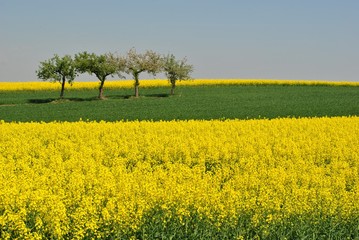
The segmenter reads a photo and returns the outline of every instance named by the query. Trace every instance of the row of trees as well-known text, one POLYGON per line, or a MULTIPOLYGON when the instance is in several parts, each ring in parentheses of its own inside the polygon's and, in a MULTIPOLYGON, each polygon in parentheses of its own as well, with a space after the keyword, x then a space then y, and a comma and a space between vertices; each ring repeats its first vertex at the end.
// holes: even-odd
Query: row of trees
POLYGON ((142 72, 146 72, 153 75, 164 72, 171 85, 171 93, 173 96, 177 81, 191 79, 190 75, 193 71, 193 66, 187 63, 186 58, 177 60, 173 54, 163 56, 153 51, 149 50, 143 53, 137 53, 133 47, 124 57, 113 53, 109 53, 98 55, 94 53, 82 52, 77 54, 73 57, 67 55, 60 57, 56 54, 50 59, 39 63, 39 68, 36 72, 39 79, 48 80, 55 82, 59 82, 61 86, 60 98, 63 98, 66 82, 71 84, 79 74, 86 73, 96 76, 100 82, 99 87, 99 92, 98 99, 104 99, 103 90, 105 81, 108 76, 118 76, 123 79, 123 73, 131 75, 134 80, 135 97, 139 97, 139 77, 142 72))

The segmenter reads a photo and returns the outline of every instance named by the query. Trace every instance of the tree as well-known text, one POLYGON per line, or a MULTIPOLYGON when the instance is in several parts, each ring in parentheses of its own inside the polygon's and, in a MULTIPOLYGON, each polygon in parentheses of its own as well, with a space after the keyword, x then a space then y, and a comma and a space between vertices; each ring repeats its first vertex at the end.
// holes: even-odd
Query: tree
POLYGON ((100 82, 99 89, 99 94, 98 99, 104 99, 103 93, 103 89, 105 81, 108 76, 112 76, 116 73, 121 78, 121 72, 124 72, 125 63, 123 59, 118 57, 111 53, 104 54, 100 55, 97 55, 93 53, 89 54, 86 51, 75 55, 75 65, 77 69, 81 74, 86 72, 91 75, 93 74, 97 77, 100 82))
POLYGON ((132 48, 128 53, 126 59, 126 65, 125 72, 132 75, 134 79, 135 94, 135 98, 139 96, 139 74, 143 72, 146 72, 155 75, 159 72, 161 71, 163 65, 163 61, 162 57, 158 54, 150 50, 148 50, 143 54, 138 54, 134 48, 132 48))
POLYGON ((63 98, 64 94, 65 85, 66 81, 71 84, 74 80, 77 75, 77 74, 72 57, 70 55, 66 55, 62 58, 55 54, 54 57, 46 61, 40 63, 39 69, 36 71, 38 78, 45 80, 43 81, 49 80, 53 82, 59 82, 61 85, 61 89, 60 98, 63 98))
POLYGON ((193 66, 188 64, 186 58, 185 58, 181 60, 176 60, 175 56, 172 54, 164 58, 164 64, 163 68, 166 75, 171 85, 171 95, 174 95, 174 93, 176 85, 176 81, 187 80, 191 79, 190 74, 193 70, 193 66))

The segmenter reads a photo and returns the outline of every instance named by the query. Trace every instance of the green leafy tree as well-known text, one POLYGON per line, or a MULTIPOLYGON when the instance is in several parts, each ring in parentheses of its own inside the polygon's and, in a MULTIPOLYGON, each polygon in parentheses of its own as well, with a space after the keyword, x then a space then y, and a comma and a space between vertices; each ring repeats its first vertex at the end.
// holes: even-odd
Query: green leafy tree
POLYGON ((189 64, 187 64, 187 59, 177 60, 173 54, 171 54, 164 58, 164 64, 163 68, 166 75, 171 85, 171 95, 174 95, 176 84, 177 81, 186 80, 192 79, 190 75, 193 71, 193 66, 189 64))
POLYGON ((77 75, 76 69, 74 65, 74 61, 70 55, 66 55, 61 58, 55 53, 54 57, 48 60, 41 62, 39 68, 36 72, 39 79, 43 79, 45 81, 49 80, 53 82, 59 82, 61 85, 61 89, 60 98, 63 98, 64 94, 65 86, 66 81, 71 84, 74 80, 77 75))
POLYGON ((121 78, 121 72, 124 72, 125 63, 123 59, 118 57, 111 53, 99 55, 92 53, 91 54, 85 51, 86 52, 79 53, 75 55, 75 65, 78 72, 83 73, 87 72, 91 75, 94 74, 100 82, 98 99, 104 99, 103 93, 103 89, 105 81, 108 76, 113 76, 116 74, 121 78))
POLYGON ((127 74, 131 74, 134 79, 135 94, 135 98, 139 96, 139 77, 140 73, 145 72, 155 75, 161 71, 163 65, 163 61, 162 56, 148 49, 145 53, 141 54, 137 53, 135 49, 133 47, 128 53, 126 59, 126 66, 125 71, 127 74))

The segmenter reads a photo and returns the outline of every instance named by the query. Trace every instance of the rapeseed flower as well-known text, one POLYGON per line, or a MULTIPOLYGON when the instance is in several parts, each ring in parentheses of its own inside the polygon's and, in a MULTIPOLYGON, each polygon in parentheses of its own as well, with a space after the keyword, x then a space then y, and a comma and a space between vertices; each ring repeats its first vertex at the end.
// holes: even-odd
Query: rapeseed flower
POLYGON ((239 238, 246 236, 271 237, 281 228, 306 225, 313 227, 327 222, 344 228, 348 237, 352 231, 348 226, 355 226, 359 213, 359 117, 354 117, 244 120, 179 121, 159 122, 144 121, 122 122, 98 122, 0 123, 0 236, 5 239, 16 238, 52 238, 63 239, 104 238, 109 237, 140 238, 140 232, 149 238, 154 226, 164 229, 178 223, 174 229, 186 229, 203 226, 218 233, 227 230, 239 238))

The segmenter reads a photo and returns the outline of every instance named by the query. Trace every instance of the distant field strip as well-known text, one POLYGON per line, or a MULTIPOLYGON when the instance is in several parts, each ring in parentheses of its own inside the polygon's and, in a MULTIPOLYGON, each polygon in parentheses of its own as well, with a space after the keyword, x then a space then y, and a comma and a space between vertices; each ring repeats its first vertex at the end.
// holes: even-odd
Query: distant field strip
MULTIPOLYGON (((307 80, 278 80, 256 79, 197 79, 193 80, 185 81, 180 81, 176 84, 179 86, 190 86, 213 85, 313 85, 336 86, 359 86, 359 82, 335 82, 329 81, 307 80)), ((0 91, 32 90, 59 90, 61 85, 57 83, 45 82, 0 82, 0 91)), ((118 88, 133 88, 133 80, 109 80, 105 82, 105 89, 118 88)), ((159 79, 151 80, 140 80, 140 87, 157 87, 170 86, 167 80, 159 79)), ((67 85, 66 89, 94 89, 98 88, 98 82, 76 82, 71 85, 67 85)))
POLYGON ((313 238, 358 239, 359 197, 359 117, 311 118, 262 120, 160 121, 102 122, 0 123, 0 238, 47 239, 107 239, 111 238, 153 239, 161 233, 162 238, 189 239, 205 238, 217 239, 296 239, 313 238))

